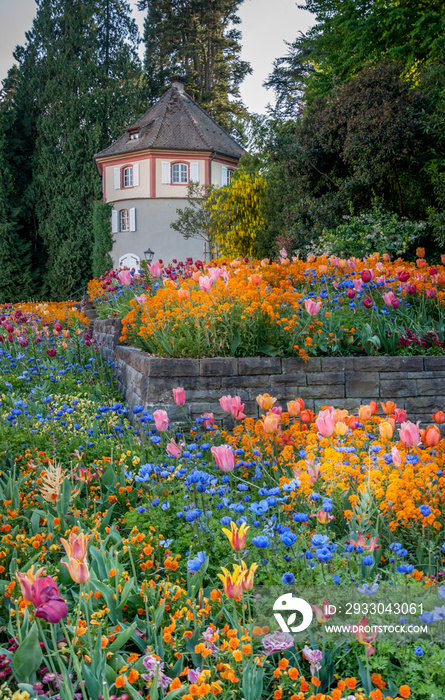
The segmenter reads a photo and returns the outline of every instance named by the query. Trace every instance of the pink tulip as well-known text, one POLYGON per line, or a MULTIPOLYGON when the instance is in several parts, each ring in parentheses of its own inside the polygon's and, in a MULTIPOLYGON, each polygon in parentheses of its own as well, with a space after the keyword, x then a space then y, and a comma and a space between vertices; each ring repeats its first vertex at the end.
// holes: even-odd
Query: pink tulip
POLYGON ((211 447, 211 452, 214 458, 217 465, 222 471, 226 473, 231 472, 234 468, 234 455, 232 450, 229 445, 222 445, 220 446, 215 446, 211 447))
POLYGON ((385 292, 382 296, 384 303, 388 306, 392 306, 392 303, 395 298, 396 298, 393 292, 387 292, 386 294, 385 292))
POLYGON ((278 415, 279 416, 283 415, 282 414, 282 407, 280 406, 273 406, 270 410, 270 412, 278 415))
POLYGON ((369 623, 367 618, 363 616, 357 625, 349 625, 350 630, 354 633, 360 643, 366 645, 366 656, 369 657, 373 655, 375 651, 375 647, 372 645, 379 631, 379 626, 377 625, 371 627, 371 634, 367 634, 367 630, 370 629, 369 623))
POLYGON ((118 277, 121 284, 125 286, 130 286, 132 282, 132 278, 131 273, 127 270, 122 270, 118 273, 118 277))
POLYGON ((283 247, 279 252, 279 253, 282 258, 286 258, 288 254, 286 250, 283 247))
POLYGON ((215 282, 218 280, 221 275, 222 271, 221 268, 215 267, 213 268, 209 268, 208 270, 208 274, 212 281, 215 282))
POLYGON ((308 313, 312 316, 313 316, 317 315, 320 310, 321 306, 321 302, 316 303, 316 302, 311 299, 305 299, 304 302, 305 308, 308 313))
POLYGON ((149 266, 149 271, 151 276, 153 277, 157 277, 161 276, 162 273, 162 269, 160 264, 159 261, 157 261, 149 266))
POLYGON ((163 432, 168 429, 169 421, 167 412, 163 410, 157 410, 153 413, 153 417, 155 422, 156 428, 159 432, 163 432))
POLYGON ((184 388, 180 387, 175 388, 177 389, 173 389, 173 394, 174 400, 177 405, 181 406, 185 403, 186 399, 184 388))
POLYGON ((317 517, 317 519, 319 523, 324 525, 328 524, 333 520, 335 520, 335 517, 331 515, 327 512, 323 510, 321 510, 313 517, 317 517))
POLYGON ((407 416, 406 411, 403 409, 396 408, 395 411, 395 418, 396 422, 400 423, 406 422, 407 416))
POLYGON ((44 619, 52 624, 57 623, 68 615, 68 611, 66 603, 61 596, 56 583, 50 576, 38 578, 32 585, 31 594, 33 604, 36 609, 35 614, 36 617, 44 619))
POLYGON ((229 413, 231 412, 232 408, 232 398, 229 394, 228 396, 224 396, 220 398, 219 402, 221 407, 224 412, 229 413))
POLYGON ((355 288, 357 292, 361 291, 363 284, 362 280, 360 279, 355 279, 353 280, 354 288, 355 288))
POLYGON ((232 399, 231 406, 231 412, 233 417, 237 420, 241 420, 246 417, 244 413, 243 412, 244 404, 241 404, 241 399, 238 395, 232 399))
POLYGON ((212 281, 210 277, 206 276, 200 276, 199 281, 199 285, 201 289, 202 290, 206 292, 210 291, 212 285, 212 281))
POLYGON ((401 455, 398 449, 394 446, 391 451, 392 458, 393 460, 393 464, 396 466, 400 466, 402 462, 401 455))
POLYGON ((214 425, 214 417, 213 413, 206 413, 202 415, 203 422, 205 427, 207 428, 213 425, 214 425))
POLYGON ((34 582, 38 579, 42 577, 45 572, 44 568, 39 568, 34 574, 34 565, 32 565, 29 570, 25 573, 17 572, 16 576, 20 586, 22 596, 26 600, 30 602, 32 601, 32 586, 34 582))
POLYGON ((430 288, 426 290, 426 294, 428 298, 432 299, 435 298, 436 294, 436 290, 434 288, 430 288))
POLYGON ((146 301, 147 297, 145 294, 141 294, 140 296, 135 296, 135 300, 141 305, 146 301))
POLYGON ((181 456, 182 452, 182 448, 176 444, 175 440, 173 438, 167 445, 166 450, 168 454, 172 456, 176 459, 181 456))
POLYGON ((324 437, 328 437, 332 435, 334 431, 335 424, 334 419, 334 409, 331 407, 320 412, 315 422, 316 427, 318 432, 324 437))
POLYGON ((409 421, 402 424, 399 430, 400 439, 406 446, 411 447, 417 447, 420 442, 420 434, 419 427, 420 421, 415 424, 409 421))

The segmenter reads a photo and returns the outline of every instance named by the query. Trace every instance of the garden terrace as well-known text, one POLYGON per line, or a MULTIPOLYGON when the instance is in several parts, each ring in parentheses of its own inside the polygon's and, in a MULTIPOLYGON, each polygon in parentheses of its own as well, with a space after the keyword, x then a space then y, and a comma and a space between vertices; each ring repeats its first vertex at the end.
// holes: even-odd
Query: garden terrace
POLYGON ((328 404, 334 404, 351 411, 371 400, 395 401, 398 407, 405 409, 414 421, 430 422, 431 414, 445 405, 445 356, 312 357, 306 362, 297 358, 165 358, 153 357, 137 349, 119 344, 121 323, 118 319, 94 320, 94 334, 102 346, 102 352, 107 360, 112 359, 116 365, 119 387, 130 406, 141 405, 151 410, 160 406, 165 407, 172 419, 182 419, 185 413, 173 403, 172 389, 180 385, 186 390, 188 411, 193 419, 205 412, 213 412, 216 418, 223 418, 218 399, 224 394, 240 395, 249 415, 260 415, 256 397, 261 389, 277 398, 278 403, 289 401, 297 396, 303 398, 307 409, 316 412, 328 404))

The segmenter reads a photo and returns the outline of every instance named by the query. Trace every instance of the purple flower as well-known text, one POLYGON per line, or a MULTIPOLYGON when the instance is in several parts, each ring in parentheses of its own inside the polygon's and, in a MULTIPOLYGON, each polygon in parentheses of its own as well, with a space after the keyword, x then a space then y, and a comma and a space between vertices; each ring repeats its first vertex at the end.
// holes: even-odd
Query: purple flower
POLYGON ((152 656, 150 655, 143 658, 143 664, 148 673, 142 674, 142 678, 147 681, 153 680, 156 674, 158 668, 158 687, 160 687, 164 690, 167 689, 172 679, 165 675, 163 671, 164 663, 157 660, 152 656))
POLYGON ((199 668, 193 669, 189 668, 188 671, 187 675, 188 679, 188 682, 192 684, 196 684, 198 681, 199 677, 201 673, 201 669, 198 667, 199 668))
POLYGON ((283 651, 290 648, 294 646, 294 639, 291 634, 280 631, 275 632, 267 635, 263 638, 262 642, 265 649, 266 653, 270 654, 276 652, 283 651))
POLYGON ((310 649, 306 644, 302 653, 304 658, 309 661, 311 674, 313 677, 315 674, 321 667, 320 661, 322 660, 322 651, 317 649, 315 650, 310 649))

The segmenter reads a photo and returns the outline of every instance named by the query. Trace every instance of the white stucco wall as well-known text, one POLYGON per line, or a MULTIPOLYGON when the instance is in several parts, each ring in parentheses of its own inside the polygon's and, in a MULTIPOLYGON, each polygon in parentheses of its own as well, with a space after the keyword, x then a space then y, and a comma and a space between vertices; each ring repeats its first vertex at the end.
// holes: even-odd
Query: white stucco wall
POLYGON ((130 254, 137 255, 142 261, 144 257, 144 251, 149 248, 155 252, 154 260, 161 259, 166 263, 170 262, 174 259, 184 262, 187 257, 193 257, 194 260, 203 259, 204 242, 200 239, 185 239, 182 235, 170 228, 170 223, 178 218, 176 209, 187 206, 187 199, 167 198, 163 199, 133 199, 123 200, 113 206, 116 210, 136 208, 136 232, 120 232, 113 234, 114 240, 112 255, 114 267, 118 267, 120 258, 125 255, 130 254))

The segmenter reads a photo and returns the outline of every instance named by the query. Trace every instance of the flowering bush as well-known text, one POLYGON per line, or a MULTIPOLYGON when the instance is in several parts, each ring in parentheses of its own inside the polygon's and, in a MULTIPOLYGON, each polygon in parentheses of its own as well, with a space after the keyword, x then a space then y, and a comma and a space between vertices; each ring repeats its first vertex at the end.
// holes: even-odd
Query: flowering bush
POLYGON ((201 263, 188 267, 184 274, 162 275, 162 266, 157 267, 156 289, 129 299, 129 313, 124 317, 122 340, 158 356, 191 357, 236 356, 300 356, 321 355, 443 353, 445 336, 444 307, 445 272, 443 266, 429 266, 421 249, 416 264, 400 261, 390 262, 388 256, 374 255, 367 259, 312 258, 307 262, 288 258, 284 249, 279 262, 239 260, 214 262, 204 267, 201 263))
MULTIPOLYGON (((366 700, 439 697, 444 683, 442 622, 444 618, 444 443, 439 429, 445 418, 439 406, 428 427, 421 430, 393 403, 362 405, 356 414, 329 406, 314 416, 299 398, 282 407, 267 393, 256 398, 264 414, 259 421, 245 416, 240 397, 221 396, 221 407, 238 421, 232 432, 220 430, 209 414, 186 426, 170 426, 167 413, 160 408, 151 415, 139 405, 129 415, 110 383, 110 374, 86 329, 60 319, 45 327, 36 308, 28 307, 26 324, 16 308, 3 309, 4 320, 22 332, 4 340, 0 352, 1 413, 0 491, 4 505, 0 523, 0 571, 2 588, 0 670, 3 697, 28 698, 175 698, 220 697, 225 699, 366 700), (309 601, 315 617, 309 628, 297 634, 281 631, 272 616, 261 619, 258 598, 265 589, 283 594, 303 585, 319 593, 309 601), (428 631, 399 637, 378 631, 379 615, 370 606, 387 586, 399 600, 399 613, 428 631), (330 604, 352 595, 359 606, 347 620, 357 628, 338 639, 329 637, 330 604), (49 329, 39 342, 22 346, 23 325, 49 329)), ((186 393, 178 386, 173 395, 177 405, 186 405, 186 393)))

